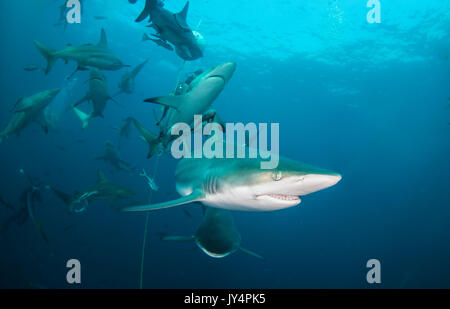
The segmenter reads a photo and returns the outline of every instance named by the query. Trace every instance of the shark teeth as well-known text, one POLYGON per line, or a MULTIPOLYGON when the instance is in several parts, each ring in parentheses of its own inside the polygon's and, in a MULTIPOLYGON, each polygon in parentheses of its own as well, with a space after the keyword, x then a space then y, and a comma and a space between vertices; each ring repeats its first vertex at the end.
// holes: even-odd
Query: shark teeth
POLYGON ((266 195, 261 195, 257 197, 266 196, 268 196, 275 199, 289 201, 298 201, 300 197, 292 195, 273 194, 268 194, 266 195))

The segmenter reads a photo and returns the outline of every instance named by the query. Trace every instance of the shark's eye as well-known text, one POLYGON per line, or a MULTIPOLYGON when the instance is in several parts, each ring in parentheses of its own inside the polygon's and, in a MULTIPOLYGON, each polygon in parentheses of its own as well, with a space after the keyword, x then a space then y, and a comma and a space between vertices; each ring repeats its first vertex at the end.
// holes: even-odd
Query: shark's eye
POLYGON ((273 180, 278 181, 282 179, 282 175, 281 171, 274 171, 272 174, 272 176, 273 180))

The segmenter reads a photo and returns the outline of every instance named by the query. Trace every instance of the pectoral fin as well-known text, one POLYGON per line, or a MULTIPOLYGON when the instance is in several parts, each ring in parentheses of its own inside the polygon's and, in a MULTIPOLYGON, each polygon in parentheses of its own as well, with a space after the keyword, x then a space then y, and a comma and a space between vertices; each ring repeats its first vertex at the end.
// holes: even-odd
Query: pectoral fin
POLYGON ((180 106, 182 105, 184 98, 183 94, 179 96, 171 96, 157 97, 151 98, 144 100, 144 102, 153 103, 172 108, 178 111, 180 106))
POLYGON ((91 98, 90 97, 89 93, 87 94, 81 99, 74 104, 73 107, 76 107, 85 101, 87 101, 91 98))
POLYGON ((115 99, 113 98, 115 97, 110 96, 108 99, 112 101, 120 107, 123 108, 125 107, 121 104, 115 99))
POLYGON ((264 258, 260 255, 256 253, 242 247, 239 247, 239 250, 251 256, 255 257, 259 259, 264 260, 264 258))
POLYGON ((148 205, 135 206, 124 208, 123 211, 142 211, 155 210, 160 209, 169 208, 186 204, 203 200, 205 196, 203 192, 199 190, 197 190, 188 195, 175 200, 170 201, 156 204, 148 205))
POLYGON ((47 134, 49 131, 49 124, 45 117, 45 116, 42 112, 38 117, 37 119, 36 117, 36 122, 40 125, 43 131, 47 134))
POLYGON ((20 105, 19 104, 23 101, 24 97, 23 96, 19 98, 13 106, 10 111, 11 112, 13 111, 17 112, 20 110, 16 110, 16 107, 20 105))
POLYGON ((161 240, 168 241, 172 241, 185 242, 194 241, 195 239, 195 237, 193 236, 163 236, 162 235, 161 240))

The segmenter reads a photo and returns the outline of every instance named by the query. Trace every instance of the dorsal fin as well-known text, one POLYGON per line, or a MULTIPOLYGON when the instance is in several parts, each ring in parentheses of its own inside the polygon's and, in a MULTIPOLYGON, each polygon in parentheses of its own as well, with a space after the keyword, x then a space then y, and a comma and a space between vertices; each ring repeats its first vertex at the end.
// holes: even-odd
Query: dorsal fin
POLYGON ((188 1, 182 10, 178 13, 174 15, 175 17, 175 19, 179 26, 183 29, 189 31, 191 30, 188 25, 186 19, 187 21, 187 15, 189 7, 189 1, 188 1))
POLYGON ((97 171, 97 183, 107 182, 108 181, 104 174, 103 173, 99 168, 97 171))
POLYGON ((102 27, 101 32, 100 42, 98 43, 98 47, 108 48, 106 47, 108 47, 106 33, 104 29, 102 27))

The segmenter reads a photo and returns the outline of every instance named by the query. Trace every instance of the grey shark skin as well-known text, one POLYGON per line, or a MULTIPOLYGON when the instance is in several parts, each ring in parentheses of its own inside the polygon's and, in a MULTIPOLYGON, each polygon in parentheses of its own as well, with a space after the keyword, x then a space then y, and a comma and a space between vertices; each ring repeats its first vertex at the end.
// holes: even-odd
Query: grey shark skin
POLYGON ((341 176, 336 173, 301 163, 287 158, 279 157, 279 163, 276 169, 260 169, 261 159, 241 158, 243 159, 219 158, 208 159, 185 158, 179 161, 176 171, 176 190, 182 197, 176 200, 150 205, 135 206, 124 209, 126 211, 143 211, 167 208, 194 202, 200 202, 207 206, 231 210, 246 211, 272 211, 297 206, 301 201, 299 197, 333 186, 341 180, 341 176))
POLYGON ((119 150, 121 147, 121 143, 123 138, 128 138, 130 135, 131 130, 131 126, 133 119, 130 117, 127 118, 123 120, 123 124, 119 127, 117 127, 113 128, 119 132, 118 147, 119 150))
POLYGON ((150 26, 156 30, 160 39, 164 42, 169 42, 175 46, 176 53, 183 59, 189 61, 195 60, 203 56, 203 51, 197 40, 196 33, 192 31, 188 25, 186 20, 189 7, 189 0, 180 12, 175 14, 165 9, 161 0, 146 0, 145 7, 144 9, 136 21, 139 22, 150 16, 151 22, 152 22, 150 26))
POLYGON ((95 200, 112 200, 114 205, 118 200, 131 198, 135 196, 135 192, 128 188, 118 184, 113 183, 106 178, 102 172, 99 169, 97 172, 97 182, 80 192, 76 192, 72 195, 63 192, 51 186, 48 187, 64 202, 67 207, 69 213, 73 213, 75 208, 79 203, 84 202, 89 203, 95 200), (82 196, 87 196, 87 198, 81 200, 82 196))
POLYGON ((92 118, 99 117, 104 118, 103 114, 105 107, 108 100, 114 100, 108 93, 108 88, 106 76, 99 70, 95 68, 93 68, 90 73, 89 82, 89 90, 86 95, 73 106, 75 112, 80 119, 82 123, 82 129, 86 128, 92 118), (91 113, 87 114, 75 107, 86 101, 92 101, 92 105, 93 109, 91 113))
POLYGON ((37 122, 45 132, 48 132, 49 126, 44 114, 44 110, 56 96, 61 89, 57 88, 55 89, 47 90, 26 98, 20 99, 14 108, 14 115, 5 129, 0 132, 0 143, 6 138, 14 134, 18 136, 30 123, 37 122))
POLYGON ((68 46, 62 50, 58 51, 46 46, 43 44, 35 40, 34 43, 37 48, 47 61, 47 65, 45 70, 45 74, 49 73, 57 59, 62 59, 67 63, 70 61, 76 61, 78 64, 76 71, 74 73, 79 70, 86 70, 87 67, 93 67, 105 70, 117 70, 129 66, 122 63, 122 62, 108 47, 106 33, 102 28, 100 41, 97 45, 87 44, 79 46, 68 46))
POLYGON ((149 60, 146 60, 134 68, 131 72, 128 72, 122 76, 121 80, 119 84, 120 92, 115 95, 122 93, 126 93, 130 94, 134 92, 135 88, 135 79, 136 77, 149 60))
MULTIPOLYGON (((160 134, 157 136, 147 131, 147 134, 143 135, 145 140, 148 142, 150 149, 148 158, 150 157, 160 149, 165 149, 172 139, 171 132, 173 126, 179 123, 193 124, 194 115, 206 115, 212 112, 211 106, 214 101, 219 95, 233 75, 236 69, 236 63, 232 62, 228 62, 217 66, 203 73, 196 76, 189 84, 182 95, 171 95, 163 97, 157 97, 144 100, 147 102, 161 105, 167 108, 163 118, 160 122, 160 134)), ((138 130, 142 132, 143 127, 139 125, 138 130)))
POLYGON ((209 256, 215 258, 223 258, 239 250, 243 252, 263 260, 261 256, 241 247, 241 236, 235 225, 230 212, 226 210, 207 207, 201 224, 198 228, 194 236, 189 236, 185 237, 181 236, 166 236, 162 237, 162 240, 182 241, 195 241, 196 245, 205 253, 209 256))
POLYGON ((152 35, 156 37, 155 38, 151 38, 146 34, 144 32, 143 39, 141 40, 146 41, 152 41, 158 45, 170 51, 172 51, 174 50, 172 46, 168 43, 160 38, 160 37, 156 35, 152 35))
POLYGON ((106 142, 105 145, 105 151, 103 155, 99 157, 96 158, 96 160, 101 160, 115 168, 118 171, 123 171, 131 173, 135 171, 135 168, 134 168, 128 163, 122 159, 121 159, 119 154, 117 150, 114 145, 110 142, 106 142))
POLYGON ((142 124, 135 119, 131 117, 131 121, 137 129, 141 135, 142 140, 144 140, 149 146, 149 151, 147 157, 148 158, 152 157, 154 154, 163 152, 164 151, 164 147, 161 140, 161 136, 158 136, 145 128, 142 124))
MULTIPOLYGON (((0 225, 0 234, 6 232, 12 223, 14 223, 20 226, 24 224, 29 219, 35 225, 36 229, 39 233, 47 245, 49 245, 48 239, 42 228, 41 223, 37 219, 34 212, 36 207, 37 202, 42 202, 41 187, 41 183, 32 178, 28 173, 21 169, 20 173, 26 177, 29 183, 27 187, 23 190, 20 196, 18 209, 13 208, 15 207, 10 206, 13 211, 14 209, 14 214, 12 215, 5 221, 0 225)), ((6 203, 6 202, 2 200, 2 203, 6 203)))

